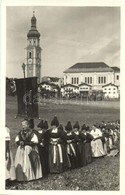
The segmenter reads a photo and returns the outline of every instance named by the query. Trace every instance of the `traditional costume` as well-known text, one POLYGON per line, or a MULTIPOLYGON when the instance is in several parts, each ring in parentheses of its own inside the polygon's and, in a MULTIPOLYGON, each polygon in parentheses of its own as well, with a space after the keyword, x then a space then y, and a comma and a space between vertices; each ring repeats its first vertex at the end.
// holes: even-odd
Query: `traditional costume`
POLYGON ((12 153, 10 149, 10 144, 9 146, 10 142, 10 129, 7 127, 5 127, 5 145, 6 143, 5 147, 5 151, 6 149, 5 154, 5 166, 6 174, 5 179, 8 180, 12 181, 16 179, 15 168, 13 158, 12 153))
POLYGON ((91 142, 93 139, 93 137, 90 133, 90 131, 89 126, 87 126, 83 125, 82 128, 82 133, 84 134, 85 138, 85 140, 83 141, 85 153, 84 155, 83 162, 84 164, 82 165, 86 165, 92 162, 92 153, 91 142))
POLYGON ((98 126, 94 125, 93 126, 93 127, 91 131, 91 135, 92 135, 94 139, 91 141, 92 152, 92 156, 95 157, 100 157, 105 155, 102 143, 102 133, 100 129, 96 127, 98 126))
POLYGON ((80 127, 78 121, 74 124, 73 129, 74 141, 76 144, 76 152, 77 162, 76 167, 80 167, 83 166, 83 163, 81 159, 85 157, 82 157, 81 155, 85 156, 84 155, 84 146, 82 142, 84 139, 85 141, 85 136, 80 134, 82 133, 79 132, 80 127))
POLYGON ((66 133, 62 130, 59 127, 58 129, 59 123, 57 117, 55 116, 52 121, 51 124, 52 128, 47 131, 47 133, 49 144, 49 169, 50 173, 60 173, 66 170, 70 167, 70 164, 68 156, 66 152, 66 146, 65 148, 66 142, 66 133))
POLYGON ((41 166, 40 159, 37 146, 38 142, 37 132, 34 130, 29 128, 29 126, 33 128, 33 124, 32 126, 30 126, 29 121, 26 120, 22 122, 23 130, 20 131, 16 137, 15 140, 18 146, 15 158, 16 177, 18 181, 28 181, 38 179, 42 177, 42 170, 41 166))
POLYGON ((48 129, 48 122, 46 121, 41 120, 39 124, 37 125, 38 129, 38 138, 39 142, 38 145, 38 149, 40 157, 40 158, 42 169, 43 176, 46 176, 47 175, 49 170, 48 169, 48 146, 47 142, 46 133, 48 129))
POLYGON ((74 135, 72 130, 72 126, 70 121, 69 120, 66 126, 65 127, 66 135, 67 145, 66 143, 67 153, 68 154, 70 161, 71 165, 71 169, 77 168, 78 160, 77 155, 78 157, 78 148, 74 139, 74 135))

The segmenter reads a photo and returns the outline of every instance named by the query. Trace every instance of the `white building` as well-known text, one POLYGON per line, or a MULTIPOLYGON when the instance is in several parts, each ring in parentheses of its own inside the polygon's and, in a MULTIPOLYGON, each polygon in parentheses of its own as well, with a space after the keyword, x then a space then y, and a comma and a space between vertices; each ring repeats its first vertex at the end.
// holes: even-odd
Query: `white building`
POLYGON ((42 78, 42 82, 47 82, 52 83, 59 86, 59 87, 63 86, 64 82, 63 80, 65 80, 63 78, 53 77, 45 76, 43 77, 42 78))
POLYGON ((69 95, 73 93, 77 94, 76 93, 78 94, 79 92, 79 87, 71 84, 67 84, 63 86, 62 85, 61 90, 62 96, 69 95))
POLYGON ((88 95, 88 93, 92 90, 92 86, 88 84, 84 83, 83 83, 79 85, 79 93, 80 95, 84 94, 88 95))
POLYGON ((39 93, 41 89, 39 88, 43 88, 49 91, 57 92, 59 90, 57 88, 58 86, 52 83, 47 82, 43 82, 41 83, 40 83, 38 87, 38 89, 39 93))
POLYGON ((116 84, 109 83, 109 84, 102 86, 103 91, 105 99, 106 98, 118 98, 119 96, 118 86, 114 85, 116 84))
POLYGON ((88 84, 92 86, 92 90, 102 90, 102 86, 107 84, 110 83, 116 84, 116 82, 120 84, 120 69, 117 67, 116 66, 113 70, 113 67, 109 67, 108 65, 103 62, 88 62, 84 63, 77 63, 65 71, 64 72, 64 85, 69 84, 75 85, 77 86, 83 83, 84 83, 88 84))

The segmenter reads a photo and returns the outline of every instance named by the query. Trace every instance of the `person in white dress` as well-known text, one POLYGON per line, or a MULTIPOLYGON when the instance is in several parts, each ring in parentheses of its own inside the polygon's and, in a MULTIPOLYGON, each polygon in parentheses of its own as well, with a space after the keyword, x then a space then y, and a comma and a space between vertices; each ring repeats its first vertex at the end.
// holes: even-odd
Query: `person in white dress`
POLYGON ((94 139, 91 141, 92 153, 92 157, 100 157, 105 155, 104 148, 103 150, 102 137, 102 133, 100 129, 96 127, 98 126, 94 125, 92 126, 91 135, 92 135, 94 139))

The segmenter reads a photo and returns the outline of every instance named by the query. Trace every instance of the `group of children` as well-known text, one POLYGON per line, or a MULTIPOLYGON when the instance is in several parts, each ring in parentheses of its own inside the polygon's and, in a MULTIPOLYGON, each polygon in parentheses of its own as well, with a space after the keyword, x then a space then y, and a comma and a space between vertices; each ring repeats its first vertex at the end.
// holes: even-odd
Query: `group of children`
POLYGON ((46 176, 50 173, 61 173, 67 170, 69 170, 82 167, 92 162, 93 157, 101 157, 105 156, 110 153, 119 141, 120 135, 120 121, 110 122, 106 123, 103 121, 99 124, 95 124, 90 127, 84 124, 80 127, 78 120, 73 126, 70 121, 64 126, 59 123, 58 119, 55 115, 51 123, 51 127, 49 128, 48 122, 41 120, 36 129, 34 129, 34 119, 25 119, 22 123, 22 129, 17 135, 15 139, 15 143, 17 144, 17 149, 15 157, 15 161, 13 161, 12 153, 11 153, 9 145, 10 139, 10 134, 9 129, 10 128, 6 127, 6 180, 10 180, 25 181, 29 181, 39 179, 46 176))

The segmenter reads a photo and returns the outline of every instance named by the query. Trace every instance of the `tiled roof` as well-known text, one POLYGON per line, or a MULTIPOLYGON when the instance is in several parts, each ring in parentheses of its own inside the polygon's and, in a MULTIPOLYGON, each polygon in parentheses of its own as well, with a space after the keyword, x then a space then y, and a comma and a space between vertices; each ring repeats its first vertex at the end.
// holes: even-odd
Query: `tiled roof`
POLYGON ((118 86, 112 83, 108 83, 108 84, 102 86, 102 88, 110 85, 118 88, 118 86))
POLYGON ((115 72, 120 72, 120 68, 116 67, 111 67, 114 71, 115 72))
POLYGON ((108 66, 108 65, 103 62, 87 62, 85 63, 76 63, 76 64, 72 66, 68 69, 65 71, 63 72, 66 73, 73 73, 88 72, 113 72, 113 69, 108 66))

